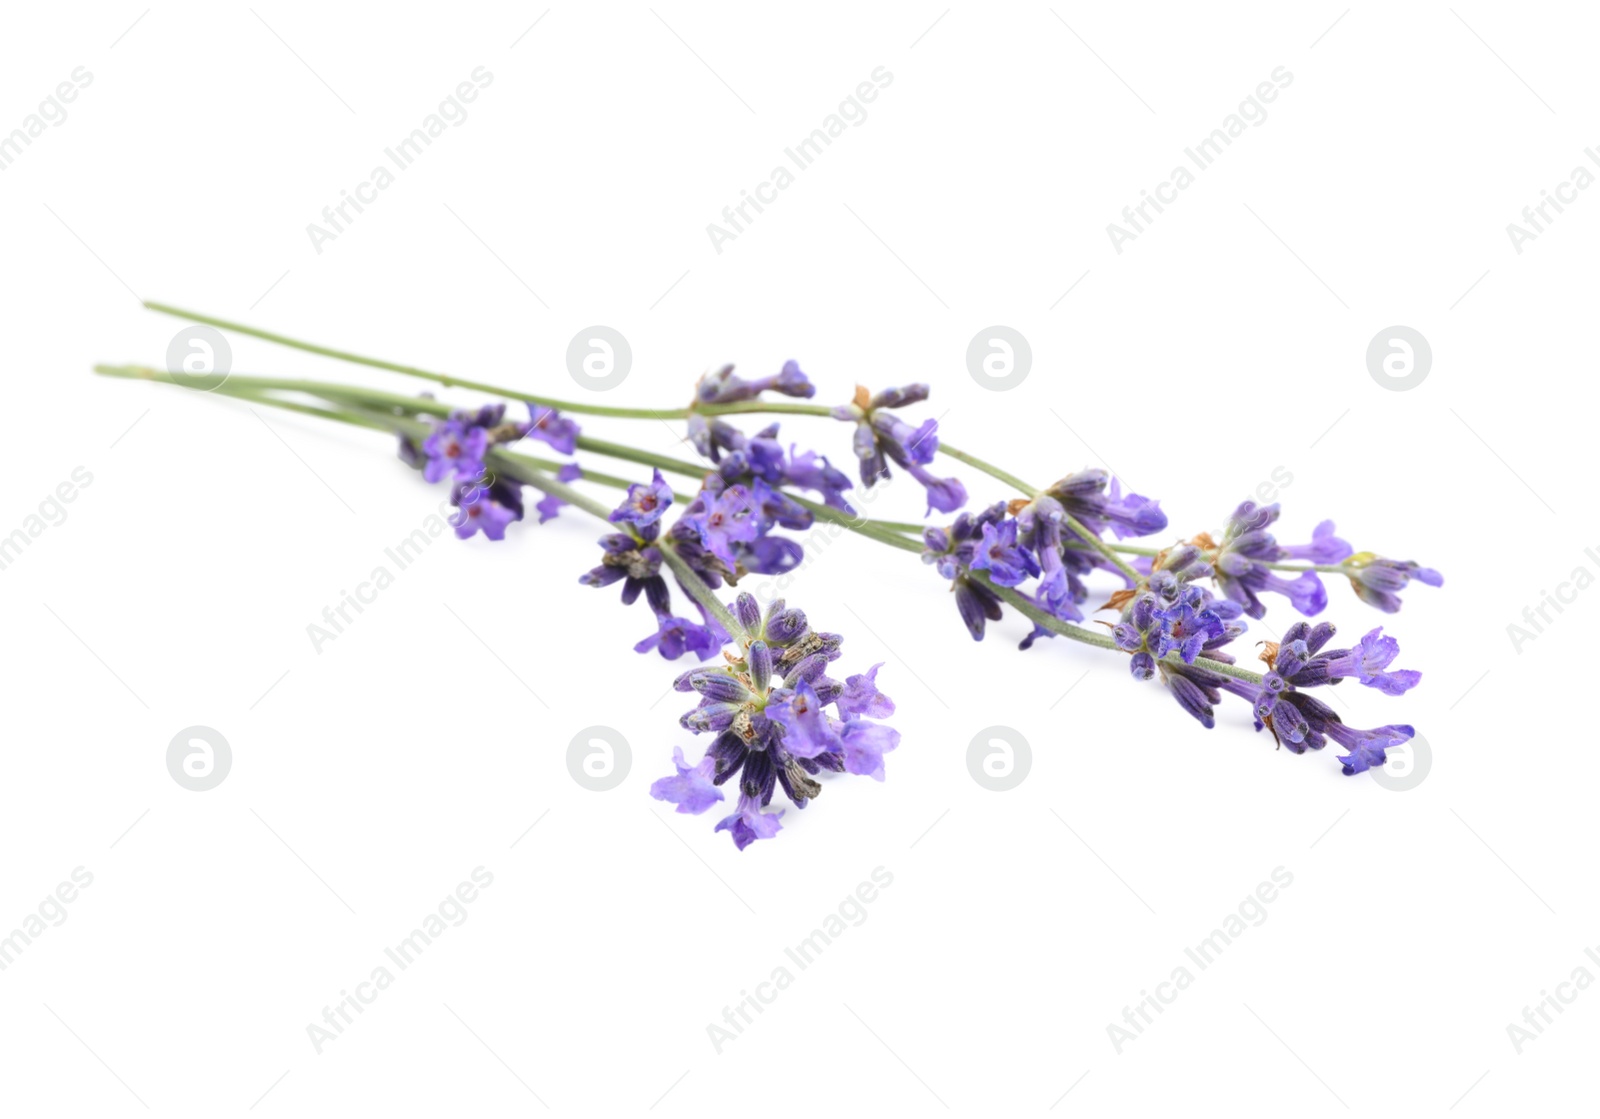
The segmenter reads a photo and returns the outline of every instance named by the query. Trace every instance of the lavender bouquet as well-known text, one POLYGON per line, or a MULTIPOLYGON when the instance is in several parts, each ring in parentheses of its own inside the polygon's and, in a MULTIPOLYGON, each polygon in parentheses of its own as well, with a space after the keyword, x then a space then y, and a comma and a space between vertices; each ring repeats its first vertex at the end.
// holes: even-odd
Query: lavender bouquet
POLYGON ((832 667, 842 654, 842 637, 813 628, 806 612, 779 599, 763 609, 749 592, 729 593, 745 575, 790 572, 804 560, 804 546, 791 535, 825 519, 878 544, 919 555, 949 586, 960 622, 977 642, 1008 605, 1034 626, 1020 648, 1057 636, 1125 658, 1135 681, 1158 681, 1183 710, 1209 730, 1224 692, 1249 703, 1255 726, 1297 754, 1336 743, 1347 776, 1384 765, 1387 750, 1414 737, 1411 725, 1351 728, 1314 692, 1350 678, 1395 697, 1417 685, 1420 672, 1392 667, 1399 644, 1376 627, 1349 648, 1335 648, 1332 623, 1295 620, 1279 642, 1260 642, 1264 673, 1241 667, 1230 650, 1273 593, 1308 618, 1327 608, 1323 574, 1345 576, 1361 601, 1394 614, 1410 581, 1441 586, 1436 570, 1352 549, 1325 520, 1306 544, 1282 545, 1272 533, 1280 507, 1245 501, 1229 515, 1219 531, 1172 540, 1159 502, 1127 491, 1103 470, 1085 469, 1041 489, 939 438, 937 420, 909 421, 902 411, 929 399, 925 383, 855 393, 836 407, 807 403, 817 390, 793 360, 774 375, 745 380, 730 365, 701 376, 687 408, 636 409, 567 402, 335 350, 151 302, 150 309, 317 354, 500 398, 468 410, 434 400, 321 381, 233 376, 203 378, 138 366, 95 366, 97 374, 201 387, 226 396, 393 434, 403 462, 450 490, 455 535, 501 541, 511 524, 529 519, 525 490, 541 495, 532 508, 541 524, 569 509, 603 522, 598 563, 577 580, 596 589, 620 584, 623 603, 645 602, 652 628, 634 650, 692 664, 673 685, 695 699, 679 723, 711 743, 695 761, 673 747, 673 773, 653 783, 650 795, 692 815, 723 805, 716 831, 728 831, 739 849, 779 833, 784 809, 768 810, 778 789, 801 810, 821 793, 823 772, 885 778, 884 756, 899 745, 899 733, 884 722, 896 708, 878 686, 879 664, 848 676, 832 667), (865 519, 849 502, 855 482, 825 456, 782 442, 776 420, 752 434, 728 421, 739 415, 816 417, 849 424, 858 483, 869 489, 901 469, 926 491, 927 513, 954 517, 948 524, 928 525, 865 519), (682 421, 698 461, 668 457, 586 435, 572 415, 618 420, 682 421), (931 469, 941 454, 997 481, 1002 499, 970 511, 965 484, 931 469), (650 477, 603 474, 590 465, 598 457, 650 469, 650 477), (581 483, 623 492, 614 506, 575 488, 581 483), (662 472, 693 482, 676 493, 662 472), (1103 573, 1112 589, 1090 589, 1103 573), (1154 537, 1163 547, 1126 543, 1154 537))

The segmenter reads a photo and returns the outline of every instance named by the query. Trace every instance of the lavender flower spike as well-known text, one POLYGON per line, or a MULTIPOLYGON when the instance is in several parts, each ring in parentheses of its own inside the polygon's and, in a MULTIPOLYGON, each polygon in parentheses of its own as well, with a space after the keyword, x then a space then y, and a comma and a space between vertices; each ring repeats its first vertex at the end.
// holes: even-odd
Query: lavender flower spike
MULTIPOLYGON (((685 729, 716 736, 705 757, 711 759, 710 780, 715 787, 736 779, 741 793, 738 810, 720 822, 716 830, 730 831, 739 849, 779 831, 778 815, 762 812, 779 789, 800 809, 822 793, 821 773, 850 773, 884 780, 883 756, 897 747, 901 738, 896 730, 872 720, 894 713, 894 703, 876 687, 880 664, 841 683, 827 674, 831 664, 840 654, 841 637, 812 630, 803 613, 777 600, 764 613, 753 596, 741 592, 731 610, 743 632, 724 655, 724 664, 686 671, 675 683, 677 690, 698 693, 699 703, 680 719, 685 729)), ((670 777, 657 785, 676 794, 680 787, 670 777)), ((680 777, 689 779, 680 760, 680 777)))

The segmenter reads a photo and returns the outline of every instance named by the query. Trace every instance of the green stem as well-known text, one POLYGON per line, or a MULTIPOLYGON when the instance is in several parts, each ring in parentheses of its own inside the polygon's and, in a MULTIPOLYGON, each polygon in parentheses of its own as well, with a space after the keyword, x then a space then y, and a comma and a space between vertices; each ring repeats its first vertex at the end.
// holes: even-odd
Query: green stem
MULTIPOLYGON (((375 406, 426 415, 446 416, 453 410, 450 405, 434 400, 331 382, 302 379, 232 375, 214 392, 238 397, 265 392, 295 392, 339 403, 375 406)), ((582 435, 576 442, 580 449, 698 479, 705 477, 708 466, 582 435)), ((921 533, 924 526, 897 522, 875 522, 862 520, 785 490, 786 495, 812 511, 818 517, 862 531, 862 525, 873 526, 864 533, 909 550, 921 551, 920 544, 907 545, 893 539, 893 533, 921 533), (886 535, 875 534, 876 527, 888 530, 886 535)), ((145 366, 100 364, 93 367, 96 374, 123 379, 149 380, 175 385, 182 384, 166 372, 145 366)), ((586 478, 611 484, 608 476, 585 470, 586 478)), ((383 419, 390 418, 367 410, 368 417, 383 419)), ((309 406, 301 406, 292 410, 306 411, 309 406)))
POLYGON ((1039 489, 978 457, 959 450, 940 438, 938 448, 939 452, 975 468, 999 480, 1016 489, 1019 495, 1031 498, 1039 493, 1039 489))
MULTIPOLYGON (((1256 564, 1263 567, 1291 572, 1313 571, 1350 576, 1352 570, 1341 564, 1312 564, 1273 562, 1255 560, 1256 564)), ((1113 543, 1106 546, 1119 553, 1148 557, 1157 556, 1163 549, 1117 543, 1113 543)))
MULTIPOLYGON (((425 426, 402 416, 356 408, 327 408, 274 397, 273 392, 295 391, 336 401, 376 402, 392 408, 446 415, 449 407, 429 401, 352 387, 289 379, 231 377, 214 391, 219 395, 376 430, 423 435, 425 426)), ((486 458, 504 474, 559 499, 609 525, 610 509, 547 473, 564 464, 494 448, 486 458)), ((1116 651, 1112 637, 1063 622, 1014 589, 992 583, 986 572, 976 571, 969 574, 1026 617, 1054 633, 1093 647, 1116 651)), ((750 635, 705 582, 678 554, 665 536, 659 542, 659 550, 683 588, 713 616, 731 636, 748 642, 750 635)), ((849 517, 832 508, 792 494, 795 502, 851 531, 904 551, 922 552, 921 545, 905 537, 889 523, 849 517)), ((699 475, 699 466, 594 439, 596 452, 699 475)), ((170 375, 147 367, 97 365, 93 371, 104 376, 182 384, 170 375)), ((1262 682, 1259 674, 1207 658, 1198 658, 1195 665, 1254 684, 1262 682)), ((621 487, 631 484, 625 479, 585 470, 584 480, 621 487)))
POLYGON ((222 389, 215 390, 220 395, 254 404, 258 404, 348 424, 391 433, 398 429, 395 421, 406 422, 397 417, 381 417, 371 413, 327 408, 277 398, 264 391, 222 389))
POLYGON ((668 537, 664 533, 657 541, 657 548, 674 573, 683 589, 712 614, 730 636, 743 647, 751 640, 752 636, 738 619, 718 598, 713 590, 701 577, 678 553, 668 537))
POLYGON ((257 338, 276 344, 327 357, 435 382, 445 387, 462 387, 511 399, 527 401, 561 411, 624 418, 674 419, 687 417, 688 409, 644 409, 609 407, 564 400, 536 395, 486 382, 473 380, 323 346, 242 324, 146 300, 145 308, 176 317, 257 338))
POLYGON ((773 402, 758 400, 752 400, 721 404, 698 403, 691 409, 685 409, 685 414, 692 411, 707 415, 757 414, 800 415, 819 417, 830 417, 834 409, 825 405, 773 402))
MULTIPOLYGON (((146 309, 231 331, 314 354, 435 382, 446 387, 461 387, 536 404, 561 411, 618 418, 671 420, 687 418, 693 411, 705 415, 762 414, 830 416, 833 409, 823 405, 753 401, 744 401, 725 404, 698 404, 691 408, 649 409, 602 406, 532 394, 510 388, 324 346, 258 328, 154 301, 145 301, 146 309)), ((993 476, 1028 496, 1038 492, 1015 476, 941 441, 939 451, 993 476)), ((1080 523, 1069 517, 1068 526, 1122 573, 1137 582, 1142 576, 1123 562, 1080 523)))
POLYGON ((893 523, 853 517, 820 503, 798 495, 790 494, 790 498, 815 516, 882 543, 901 550, 921 554, 924 546, 917 540, 913 540, 902 534, 893 523))

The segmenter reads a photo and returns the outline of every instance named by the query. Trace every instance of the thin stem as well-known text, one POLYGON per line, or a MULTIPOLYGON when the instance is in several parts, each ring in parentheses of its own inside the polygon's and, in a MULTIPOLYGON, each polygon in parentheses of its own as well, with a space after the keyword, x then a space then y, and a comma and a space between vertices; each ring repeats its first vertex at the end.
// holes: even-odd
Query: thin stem
POLYGON ((254 404, 258 404, 361 427, 392 433, 397 429, 394 423, 400 417, 379 417, 374 414, 327 408, 276 398, 266 391, 231 390, 222 388, 216 391, 220 395, 254 404))
POLYGON ((1019 495, 1026 497, 1036 496, 1040 491, 1026 482, 978 457, 959 450, 940 438, 938 448, 939 452, 973 467, 999 480, 1016 489, 1019 495))
POLYGON ((705 415, 758 414, 802 415, 820 417, 830 417, 834 409, 825 405, 819 405, 752 400, 720 404, 696 403, 692 408, 684 410, 685 417, 691 411, 705 415))
POLYGON ((852 517, 830 507, 801 496, 790 494, 790 498, 815 516, 872 539, 898 549, 921 554, 923 550, 922 544, 903 535, 891 523, 852 517))
MULTIPOLYGON (((753 401, 745 401, 722 404, 698 404, 686 408, 649 409, 602 406, 532 394, 502 386, 328 347, 155 301, 145 301, 144 306, 149 310, 231 331, 314 354, 435 382, 442 386, 467 388, 567 412, 621 418, 670 420, 686 418, 695 412, 709 416, 732 414, 769 414, 831 416, 832 409, 823 405, 753 401)), ((941 441, 938 451, 986 473, 1027 495, 1037 494, 1037 490, 1010 473, 941 441)), ((1066 521, 1068 527, 1112 566, 1136 584, 1144 577, 1121 559, 1102 540, 1069 514, 1066 521)), ((1325 568, 1284 567, 1268 564, 1282 570, 1321 570, 1325 568)))
POLYGON ((467 388, 511 399, 527 401, 560 411, 624 418, 645 418, 662 419, 685 418, 689 409, 642 409, 610 407, 563 400, 532 394, 486 382, 473 380, 323 346, 253 327, 147 300, 144 305, 148 309, 191 321, 209 325, 322 356, 436 382, 442 386, 467 388))
POLYGON ((1116 651, 1118 647, 1110 636, 1065 622, 1039 607, 1029 598, 1013 588, 1003 586, 993 582, 986 572, 970 571, 968 577, 980 583, 1029 619, 1057 634, 1078 642, 1103 649, 1116 651))
POLYGON ((678 554, 669 538, 664 533, 656 542, 659 551, 673 571, 683 589, 712 614, 730 636, 741 643, 748 642, 752 637, 740 621, 719 600, 713 590, 689 564, 678 554))
MULTIPOLYGON (((444 414, 450 409, 435 402, 345 386, 286 379, 234 377, 214 390, 219 395, 372 429, 421 435, 426 426, 401 416, 355 408, 325 408, 275 397, 275 391, 297 391, 333 400, 375 401, 399 409, 444 414)), ((494 448, 485 458, 508 476, 557 498, 609 525, 610 509, 545 472, 564 464, 494 448)), ((974 571, 969 574, 1024 616, 1052 632, 1081 643, 1108 650, 1118 649, 1111 637, 1060 620, 1012 588, 993 583, 986 572, 974 571)), ((734 637, 749 641, 749 633, 693 568, 674 550, 669 538, 661 537, 657 547, 684 589, 734 637)), ((857 533, 900 550, 922 552, 921 546, 884 522, 848 517, 825 505, 791 494, 798 504, 857 533)), ((701 473, 699 466, 594 439, 595 451, 683 472, 701 473)), ((96 365, 94 371, 104 376, 181 384, 169 374, 146 367, 96 365)), ((1195 665, 1258 685, 1261 681, 1259 674, 1208 658, 1198 658, 1195 665)), ((624 479, 585 470, 584 480, 624 487, 630 484, 624 479)))
MULTIPOLYGON (((369 405, 438 417, 449 416, 452 406, 435 400, 345 384, 303 379, 231 375, 215 392, 229 396, 261 399, 260 393, 295 392, 342 404, 369 405)), ((708 466, 586 436, 578 436, 577 448, 625 461, 630 461, 697 479, 705 477, 708 466)), ((822 518, 907 550, 921 551, 921 544, 909 544, 892 538, 895 532, 920 534, 925 526, 895 522, 875 522, 859 519, 785 490, 786 495, 822 518), (889 529, 888 535, 877 535, 876 528, 889 529)), ((92 368, 96 374, 121 379, 149 380, 174 385, 182 385, 172 374, 148 366, 99 364, 92 368)), ((630 485, 627 481, 585 470, 585 478, 606 484, 630 485)), ((387 421, 400 418, 369 410, 363 412, 371 419, 387 421)), ((322 415, 309 406, 299 405, 292 409, 322 415)), ((529 460, 543 469, 559 468, 538 460, 529 460)), ((403 425, 391 424, 392 429, 400 430, 403 425)), ((288 407, 288 402, 279 402, 274 405, 288 407)), ((685 495, 674 494, 687 503, 685 495)), ((324 418, 338 418, 330 413, 324 418)))
POLYGON ((1311 571, 1347 575, 1351 575, 1352 569, 1341 564, 1294 564, 1278 562, 1258 561, 1253 561, 1260 565, 1271 569, 1294 572, 1311 571))
MULTIPOLYGON (((529 402, 560 411, 620 418, 671 420, 688 418, 694 411, 704 415, 763 414, 830 416, 833 410, 825 405, 771 402, 755 400, 720 404, 697 404, 691 407, 663 409, 610 407, 554 398, 518 390, 324 346, 247 325, 148 300, 143 304, 149 310, 231 331, 314 354, 435 382, 446 387, 460 387, 529 402)), ((938 451, 992 475, 1026 495, 1038 492, 1015 476, 941 441, 938 451)), ((1103 545, 1097 536, 1069 516, 1067 525, 1123 574, 1137 582, 1142 577, 1103 545)))
MULTIPOLYGON (((1346 575, 1351 575, 1351 569, 1343 564, 1313 564, 1293 563, 1253 560, 1256 565, 1273 569, 1294 572, 1312 571, 1346 575)), ((1146 557, 1155 557, 1164 549, 1116 543, 1106 545, 1115 552, 1146 557)))

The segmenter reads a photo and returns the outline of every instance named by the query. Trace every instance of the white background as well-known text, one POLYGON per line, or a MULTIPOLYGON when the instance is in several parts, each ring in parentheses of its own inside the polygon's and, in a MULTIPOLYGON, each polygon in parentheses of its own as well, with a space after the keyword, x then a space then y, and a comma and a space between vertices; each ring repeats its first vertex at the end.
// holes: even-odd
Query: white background
MULTIPOLYGON (((10 5, 0 35, 0 132, 16 127, 79 65, 94 81, 0 176, 9 416, 0 536, 18 527, 80 465, 94 481, 1 576, 8 723, 0 801, 0 931, 15 927, 79 865, 95 880, 0 976, 0 1109, 9 1114, 497 1114, 766 1113, 1156 1114, 1204 1100, 1235 1114, 1501 1114, 1591 1102, 1600 995, 1585 991, 1519 1056, 1506 1030, 1600 945, 1587 656, 1599 598, 1587 592, 1518 653, 1505 630, 1599 546, 1590 497, 1593 257, 1600 203, 1589 190, 1519 255, 1504 228, 1581 164, 1596 135, 1591 14, 1572 6, 1061 5, 340 6, 10 5), (972 644, 939 577, 909 557, 848 536, 797 577, 788 598, 846 640, 848 671, 879 661, 904 739, 884 782, 836 781, 776 839, 739 854, 705 817, 677 816, 645 793, 681 744, 673 665, 629 651, 648 615, 574 582, 598 555, 584 517, 432 549, 320 655, 305 632, 443 497, 394 462, 387 439, 191 392, 92 377, 96 361, 162 363, 178 321, 140 309, 153 298, 354 350, 568 397, 567 342, 595 322, 628 336, 635 368, 601 403, 676 406, 712 362, 764 374, 797 357, 831 403, 867 386, 929 380, 943 435, 1037 483, 1102 464, 1164 503, 1175 535, 1210 529, 1280 466, 1286 542, 1331 516, 1354 545, 1441 568, 1445 588, 1411 587, 1400 616, 1381 617, 1332 580, 1328 614, 1349 638, 1385 623, 1425 681, 1403 700, 1341 688, 1351 723, 1413 722, 1432 747, 1432 771, 1408 792, 1341 775, 1333 756, 1277 753, 1232 700, 1208 733, 1111 656, 1056 640, 1019 655, 1014 617, 972 644), (480 865, 495 877, 455 927, 318 1056, 305 1029, 480 865), (319 255, 305 231, 479 65, 494 81, 447 134, 319 255), (719 255, 704 230, 880 65, 894 80, 853 127, 719 255), (1120 255, 1105 229, 1281 65, 1294 76, 1269 111, 1120 255), (1120 1055, 1106 1031, 1279 866, 1294 885, 1120 1055), (736 1040, 716 1052, 706 1032, 880 866, 894 884, 736 1040), (997 322, 1031 340, 1032 373, 1010 393, 986 391, 966 371, 968 341, 997 322), (1399 323, 1431 340, 1434 367, 1416 390, 1387 392, 1367 374, 1368 341, 1399 323), (185 791, 166 772, 168 741, 195 723, 227 736, 234 768, 212 792, 185 791), (627 737, 633 766, 615 791, 588 792, 567 774, 568 741, 594 723, 627 737), (969 741, 998 723, 1031 742, 1032 769, 1013 792, 990 793, 968 775, 969 741)), ((424 385, 234 336, 235 371, 354 380, 411 393, 424 385)), ((592 421, 588 431, 682 454, 677 425, 592 421)), ((846 427, 802 420, 785 432, 848 463, 846 427)), ((906 482, 872 508, 914 519, 921 496, 906 482)), ((975 504, 1013 495, 963 468, 975 504)))

